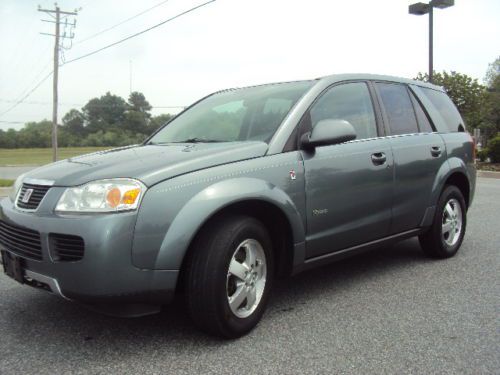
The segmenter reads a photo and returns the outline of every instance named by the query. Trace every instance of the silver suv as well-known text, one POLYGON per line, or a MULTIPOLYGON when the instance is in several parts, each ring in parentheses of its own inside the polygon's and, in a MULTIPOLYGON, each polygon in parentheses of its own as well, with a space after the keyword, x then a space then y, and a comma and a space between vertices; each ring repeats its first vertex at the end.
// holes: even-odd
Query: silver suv
POLYGON ((274 278, 293 274, 373 248, 418 235, 425 254, 437 258, 452 257, 459 249, 466 230, 466 213, 475 192, 474 144, 458 111, 441 87, 410 80, 374 75, 335 75, 313 80, 264 85, 216 92, 193 104, 141 144, 68 159, 33 170, 16 181, 11 197, 0 201, 0 245, 5 273, 16 280, 113 315, 137 316, 156 312, 177 294, 183 294, 192 320, 204 331, 230 339, 249 332, 263 316, 274 278))

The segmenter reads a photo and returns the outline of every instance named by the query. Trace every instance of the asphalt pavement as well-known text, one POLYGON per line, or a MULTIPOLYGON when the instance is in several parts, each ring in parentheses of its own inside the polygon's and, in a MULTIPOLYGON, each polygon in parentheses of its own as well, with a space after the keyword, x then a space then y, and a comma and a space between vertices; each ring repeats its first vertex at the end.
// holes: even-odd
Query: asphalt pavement
POLYGON ((102 316, 43 292, 19 285, 0 274, 0 374, 9 374, 240 374, 500 374, 499 274, 500 268, 500 180, 480 178, 478 182, 476 198, 470 211, 466 238, 459 253, 452 259, 435 261, 424 257, 415 239, 311 271, 277 283, 268 310, 259 326, 246 337, 233 341, 217 340, 198 332, 191 324, 179 303, 154 316, 135 319, 121 319, 102 316))

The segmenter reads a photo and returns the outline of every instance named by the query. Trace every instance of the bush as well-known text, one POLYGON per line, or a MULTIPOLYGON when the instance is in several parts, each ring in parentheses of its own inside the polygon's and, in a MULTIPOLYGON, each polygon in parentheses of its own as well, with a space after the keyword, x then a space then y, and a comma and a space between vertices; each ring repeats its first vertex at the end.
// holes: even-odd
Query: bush
POLYGON ((487 148, 483 148, 482 150, 478 151, 477 152, 477 157, 481 162, 485 162, 487 160, 489 151, 487 148))
POLYGON ((500 163, 500 134, 497 134, 497 136, 489 141, 488 146, 488 155, 492 163, 500 163))

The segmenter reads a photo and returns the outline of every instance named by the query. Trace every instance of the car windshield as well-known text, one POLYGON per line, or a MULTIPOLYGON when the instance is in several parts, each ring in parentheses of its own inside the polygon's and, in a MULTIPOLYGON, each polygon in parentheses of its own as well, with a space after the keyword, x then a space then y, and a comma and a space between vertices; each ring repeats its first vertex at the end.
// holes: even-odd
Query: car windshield
POLYGON ((213 94, 197 103, 176 117, 149 140, 148 144, 182 143, 187 142, 226 142, 255 140, 269 142, 271 138, 287 114, 298 100, 312 85, 313 81, 288 82, 287 83, 273 84, 237 89, 227 90, 213 94))

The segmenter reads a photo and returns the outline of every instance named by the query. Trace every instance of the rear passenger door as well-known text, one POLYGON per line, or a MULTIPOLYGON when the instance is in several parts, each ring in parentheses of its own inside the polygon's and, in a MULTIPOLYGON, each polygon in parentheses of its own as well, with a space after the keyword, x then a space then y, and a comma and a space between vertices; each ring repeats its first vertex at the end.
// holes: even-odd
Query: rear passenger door
POLYGON ((432 188, 438 171, 442 164, 446 162, 446 152, 444 142, 440 135, 436 133, 420 102, 405 84, 382 82, 376 82, 375 86, 381 106, 381 110, 392 151, 394 160, 394 184, 392 208, 393 218, 390 231, 391 234, 399 233, 419 227, 428 209, 427 214, 432 214, 431 199, 432 188))

